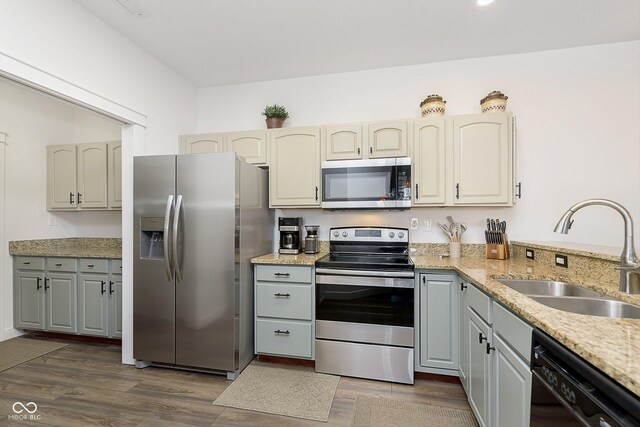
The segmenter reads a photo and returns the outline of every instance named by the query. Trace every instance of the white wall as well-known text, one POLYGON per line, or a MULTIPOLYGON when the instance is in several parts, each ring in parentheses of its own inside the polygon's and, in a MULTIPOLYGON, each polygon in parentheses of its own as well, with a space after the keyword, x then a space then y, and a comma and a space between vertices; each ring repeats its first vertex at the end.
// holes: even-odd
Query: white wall
MULTIPOLYGON (((522 181, 524 197, 514 208, 415 208, 405 212, 361 213, 338 213, 315 210, 278 211, 277 215, 303 216, 306 223, 322 224, 321 238, 326 239, 331 225, 384 224, 409 227, 409 218, 414 217, 445 221, 447 214, 467 223, 471 230, 463 237, 465 242, 482 242, 484 225, 488 216, 508 220, 510 238, 514 240, 558 241, 562 240, 611 246, 622 246, 623 226, 619 214, 601 207, 590 207, 576 214, 574 227, 566 237, 551 231, 563 212, 575 202, 592 197, 610 198, 624 204, 640 224, 640 43, 630 42, 524 54, 500 56, 268 82, 200 89, 198 93, 198 132, 211 132, 255 129, 265 127, 260 113, 265 105, 275 103, 285 105, 291 114, 286 127, 420 117, 419 103, 429 94, 438 93, 447 100, 447 114, 480 113, 479 100, 491 90, 501 90, 509 96, 508 107, 517 117, 518 180, 522 181)), ((434 231, 412 233, 412 240, 423 242, 443 242, 444 238, 434 225, 434 231)))

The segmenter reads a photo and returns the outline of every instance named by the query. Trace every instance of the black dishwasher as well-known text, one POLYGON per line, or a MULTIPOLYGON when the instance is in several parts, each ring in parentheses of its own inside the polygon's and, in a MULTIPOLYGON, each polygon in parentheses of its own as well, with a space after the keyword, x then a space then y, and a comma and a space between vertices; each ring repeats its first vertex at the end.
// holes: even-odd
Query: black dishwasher
POLYGON ((579 357, 549 336, 538 330, 534 330, 531 362, 532 380, 530 422, 531 427, 548 427, 595 426, 599 427, 628 426, 640 426, 640 399, 632 393, 579 357))

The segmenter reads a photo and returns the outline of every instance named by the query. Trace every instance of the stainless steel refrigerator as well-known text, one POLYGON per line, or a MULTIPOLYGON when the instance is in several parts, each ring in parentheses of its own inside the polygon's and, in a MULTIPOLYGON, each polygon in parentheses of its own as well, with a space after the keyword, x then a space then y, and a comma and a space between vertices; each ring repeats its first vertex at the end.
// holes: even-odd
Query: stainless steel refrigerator
POLYGON ((250 258, 272 251, 274 215, 268 207, 268 181, 267 172, 245 162, 232 153, 150 156, 134 158, 134 357, 139 368, 152 363, 224 371, 231 380, 254 358, 253 335, 253 273, 250 258))

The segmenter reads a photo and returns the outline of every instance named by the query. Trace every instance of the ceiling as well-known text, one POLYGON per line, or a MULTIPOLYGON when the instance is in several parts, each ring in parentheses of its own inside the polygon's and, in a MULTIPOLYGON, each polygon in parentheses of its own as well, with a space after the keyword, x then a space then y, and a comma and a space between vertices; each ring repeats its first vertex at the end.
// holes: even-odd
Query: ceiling
POLYGON ((640 39, 640 0, 497 0, 493 5, 482 8, 476 6, 473 0, 81 0, 76 1, 198 87, 216 86, 408 65, 477 57, 537 51, 640 39), (144 17, 131 14, 120 3, 143 7, 144 17))

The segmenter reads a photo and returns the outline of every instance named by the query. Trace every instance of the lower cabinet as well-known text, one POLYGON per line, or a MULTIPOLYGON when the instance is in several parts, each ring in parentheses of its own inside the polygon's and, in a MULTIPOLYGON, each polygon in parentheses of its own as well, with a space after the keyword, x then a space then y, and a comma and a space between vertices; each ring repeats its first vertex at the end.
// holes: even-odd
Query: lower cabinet
POLYGON ((423 273, 419 276, 419 282, 416 287, 417 293, 415 300, 419 308, 415 318, 418 325, 416 337, 415 366, 415 371, 457 376, 459 367, 458 354, 459 345, 458 340, 459 319, 458 308, 458 280, 456 274, 443 274, 423 273))
POLYGON ((528 426, 530 413, 531 375, 530 366, 510 348, 510 346, 497 335, 494 335, 493 345, 494 349, 493 359, 494 383, 492 400, 493 404, 494 426, 528 426))
POLYGON ((33 257, 14 257, 14 327, 19 329, 42 330, 65 333, 117 337, 122 337, 122 289, 121 260, 87 259, 55 258, 33 257))
POLYGON ((470 405, 481 427, 490 426, 490 394, 491 368, 489 347, 492 333, 490 326, 470 308, 468 308, 469 313, 468 322, 469 363, 468 372, 468 397, 470 405))
POLYGON ((469 284, 459 279, 459 296, 458 300, 459 320, 459 376, 463 387, 467 393, 469 393, 468 386, 469 358, 469 327, 468 329, 469 316, 467 308, 467 289, 469 284))
POLYGON ((255 265, 255 353, 297 358, 314 359, 314 298, 313 271, 311 267, 297 267, 274 265, 255 265))

